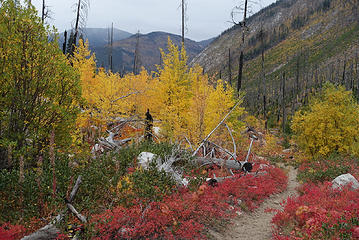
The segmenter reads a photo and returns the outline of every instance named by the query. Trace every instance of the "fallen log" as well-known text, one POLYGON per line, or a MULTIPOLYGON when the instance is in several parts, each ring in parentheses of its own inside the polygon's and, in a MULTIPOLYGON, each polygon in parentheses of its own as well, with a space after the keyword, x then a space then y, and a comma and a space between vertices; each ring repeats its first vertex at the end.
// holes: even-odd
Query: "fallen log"
POLYGON ((80 185, 82 182, 82 176, 80 175, 77 179, 75 184, 72 190, 68 199, 68 203, 69 201, 70 203, 74 201, 73 200, 78 190, 80 185))
MULTIPOLYGON (((36 232, 22 238, 21 240, 50 240, 55 239, 57 238, 60 231, 56 226, 56 224, 60 223, 63 219, 64 215, 64 211, 62 211, 48 224, 37 231, 36 232)), ((85 223, 87 222, 85 217, 77 212, 76 210, 71 203, 75 197, 76 194, 82 181, 81 178, 82 180, 81 174, 77 179, 77 180, 70 194, 69 199, 66 200, 67 204, 67 206, 71 212, 75 214, 79 220, 85 223)))
POLYGON ((209 165, 214 165, 223 166, 227 168, 237 170, 241 170, 242 168, 242 164, 239 162, 235 160, 229 160, 214 158, 207 158, 199 157, 194 159, 195 163, 196 163, 202 166, 209 165))
POLYGON ((253 168, 253 164, 249 162, 245 161, 228 160, 224 159, 214 158, 209 158, 199 157, 194 159, 195 163, 196 163, 202 166, 211 165, 223 166, 224 167, 230 170, 241 170, 245 172, 251 172, 251 171, 253 168))
POLYGON ((68 203, 67 202, 67 206, 70 211, 83 223, 87 223, 86 217, 82 215, 76 210, 72 204, 68 203))
POLYGON ((51 221, 52 222, 37 231, 28 236, 23 237, 21 240, 44 240, 55 239, 57 238, 60 231, 56 226, 56 224, 62 221, 64 215, 62 214, 64 213, 61 213, 51 221))

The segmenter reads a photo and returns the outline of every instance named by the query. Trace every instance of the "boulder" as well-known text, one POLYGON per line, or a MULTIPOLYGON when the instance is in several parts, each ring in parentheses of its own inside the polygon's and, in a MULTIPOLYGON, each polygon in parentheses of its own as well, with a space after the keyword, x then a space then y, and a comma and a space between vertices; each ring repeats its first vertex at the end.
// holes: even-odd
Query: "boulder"
POLYGON ((148 169, 148 166, 149 168, 151 162, 156 161, 156 163, 157 167, 160 163, 159 159, 158 159, 157 155, 154 154, 149 152, 141 152, 137 158, 138 162, 138 165, 144 169, 148 169))
POLYGON ((286 153, 290 153, 291 151, 291 149, 285 149, 281 152, 286 153))
POLYGON ((351 183, 352 185, 352 189, 359 189, 359 183, 357 179, 355 179, 355 177, 348 173, 349 174, 344 174, 337 177, 332 181, 332 188, 335 189, 342 188, 340 187, 345 186, 351 183))

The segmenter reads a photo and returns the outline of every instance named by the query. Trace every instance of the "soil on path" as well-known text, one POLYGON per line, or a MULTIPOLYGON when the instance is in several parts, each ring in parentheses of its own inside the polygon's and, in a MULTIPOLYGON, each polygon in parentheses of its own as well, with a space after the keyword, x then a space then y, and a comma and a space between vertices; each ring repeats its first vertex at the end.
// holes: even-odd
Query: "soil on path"
POLYGON ((211 234, 214 238, 212 239, 235 240, 266 240, 272 238, 272 227, 271 220, 275 213, 264 211, 267 209, 280 209, 282 208, 280 204, 283 200, 285 200, 290 196, 296 195, 296 189, 299 185, 296 179, 297 174, 297 170, 292 167, 288 167, 288 184, 287 189, 283 192, 279 194, 273 195, 262 203, 260 207, 251 213, 245 213, 230 223, 225 231, 221 233, 215 232, 211 232, 211 234))

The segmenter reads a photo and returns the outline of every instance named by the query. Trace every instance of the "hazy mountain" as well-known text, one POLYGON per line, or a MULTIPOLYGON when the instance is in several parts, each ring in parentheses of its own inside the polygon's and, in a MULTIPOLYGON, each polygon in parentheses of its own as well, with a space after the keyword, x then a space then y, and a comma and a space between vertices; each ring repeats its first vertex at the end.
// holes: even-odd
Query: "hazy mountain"
MULTIPOLYGON (((181 36, 164 32, 151 32, 151 33, 139 35, 139 58, 141 65, 150 71, 156 70, 156 64, 160 64, 160 49, 167 50, 168 36, 176 46, 181 46, 181 36)), ((113 42, 113 65, 114 71, 122 71, 123 69, 127 72, 131 72, 133 69, 134 56, 137 40, 137 33, 128 38, 113 42)), ((200 42, 196 42, 189 39, 185 39, 186 51, 190 61, 206 47, 211 40, 200 42)), ((91 47, 94 51, 96 53, 97 65, 108 68, 109 57, 108 59, 109 48, 107 44, 103 46, 99 46, 91 47)))
MULTIPOLYGON (((83 30, 83 34, 84 39, 88 39, 89 41, 90 47, 93 48, 99 46, 103 46, 107 44, 108 42, 109 29, 105 28, 87 28, 83 30)), ((115 28, 114 29, 114 41, 118 41, 129 37, 134 34, 115 28)), ((59 42, 62 46, 64 39, 64 33, 60 33, 60 37, 59 42)), ((72 30, 68 30, 68 38, 69 38, 71 31, 72 30)))

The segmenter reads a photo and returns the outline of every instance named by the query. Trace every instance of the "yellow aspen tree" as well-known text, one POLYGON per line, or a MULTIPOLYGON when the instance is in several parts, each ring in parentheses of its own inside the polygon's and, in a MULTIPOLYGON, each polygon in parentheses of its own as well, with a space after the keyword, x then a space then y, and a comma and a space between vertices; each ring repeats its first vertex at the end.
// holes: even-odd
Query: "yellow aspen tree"
POLYGON ((96 70, 95 55, 91 53, 89 49, 89 45, 88 41, 84 42, 81 38, 73 56, 71 59, 74 68, 78 70, 80 74, 80 78, 82 87, 82 97, 86 100, 88 104, 96 104, 90 96, 93 90, 93 86, 95 85, 95 76, 96 70))
POLYGON ((149 90, 150 86, 151 78, 147 72, 143 67, 139 74, 134 75, 133 73, 128 74, 121 78, 121 84, 124 90, 123 94, 124 98, 122 100, 126 105, 126 113, 130 116, 136 115, 139 116, 143 116, 149 107, 150 109, 153 103, 149 95, 149 90))
POLYGON ((187 130, 186 135, 192 143, 197 143, 201 141, 205 137, 206 129, 205 118, 206 118, 205 114, 208 106, 208 100, 210 96, 214 90, 213 86, 209 85, 208 76, 202 74, 203 70, 201 67, 197 65, 193 69, 191 78, 193 79, 192 84, 192 95, 190 109, 190 114, 188 114, 188 119, 189 125, 187 130))
MULTIPOLYGON (((1 1, 0 14, 0 103, 0 126, 1 130, 0 135, 0 152, 4 152, 11 145, 14 156, 23 155, 25 163, 31 165, 35 164, 34 156, 38 155, 47 147, 48 139, 48 133, 55 128, 57 146, 66 148, 69 144, 68 134, 73 130, 76 117, 79 110, 78 104, 81 100, 78 73, 70 65, 68 61, 59 48, 55 31, 50 30, 49 26, 43 24, 38 16, 35 8, 31 5, 16 3, 19 1, 1 1), (52 41, 48 37, 52 35, 52 41)), ((18 158, 14 159, 13 165, 18 165, 18 158)))
MULTIPOLYGON (((235 96, 235 92, 233 88, 228 84, 222 81, 223 80, 218 80, 214 91, 212 91, 208 99, 208 103, 205 114, 205 124, 206 128, 205 135, 206 135, 217 126, 217 125, 236 103, 238 100, 235 96)), ((240 121, 240 117, 244 112, 244 107, 237 107, 233 112, 226 122, 229 127, 234 131, 234 136, 239 136, 242 129, 245 125, 240 121)), ((218 138, 226 139, 226 135, 228 139, 230 136, 227 131, 217 131, 218 138)))
POLYGON ((185 48, 180 49, 176 46, 168 39, 168 49, 169 53, 167 55, 161 50, 163 63, 159 70, 157 78, 158 82, 156 100, 161 107, 158 110, 158 117, 162 122, 161 126, 162 134, 172 139, 174 139, 185 132, 188 127, 188 113, 190 105, 191 94, 191 85, 190 72, 187 66, 187 58, 185 48))

